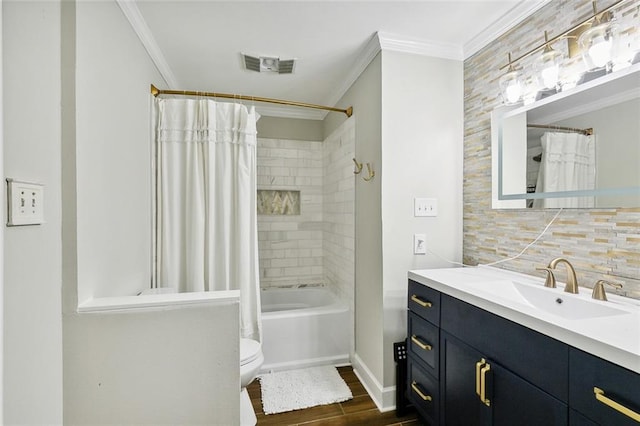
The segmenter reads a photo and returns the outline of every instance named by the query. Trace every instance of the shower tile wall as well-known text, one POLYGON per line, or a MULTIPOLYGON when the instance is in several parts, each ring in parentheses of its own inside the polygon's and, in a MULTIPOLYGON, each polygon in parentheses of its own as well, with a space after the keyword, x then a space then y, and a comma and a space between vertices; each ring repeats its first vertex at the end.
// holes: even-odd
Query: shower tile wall
MULTIPOLYGON (((491 210, 491 147, 490 112, 501 103, 497 81, 504 72, 498 69, 507 62, 507 52, 517 57, 543 41, 544 31, 548 29, 550 38, 590 16, 593 3, 589 0, 557 0, 549 3, 533 15, 465 61, 464 212, 464 261, 469 264, 486 263, 515 255, 541 232, 557 210, 491 210)), ((553 257, 567 256, 576 267, 581 286, 592 287, 597 279, 606 278, 624 283, 625 287, 620 293, 640 300, 640 209, 602 209, 564 210, 545 236, 518 260, 505 263, 499 267, 536 275, 535 267, 546 265, 553 257)), ((624 3, 624 13, 618 13, 621 30, 628 33, 639 30, 631 21, 640 6, 640 0, 624 3)), ((566 59, 564 69, 574 73, 581 66, 579 58, 566 59)), ((533 56, 518 65, 529 78, 532 69, 533 56)), ((602 9, 612 4, 612 0, 598 2, 598 7, 602 9)), ((557 50, 566 50, 565 44, 558 42, 553 47, 557 50)))
POLYGON ((284 286, 318 285, 323 283, 322 239, 323 227, 322 219, 323 211, 323 148, 321 142, 316 142, 259 138, 257 153, 257 182, 259 190, 291 190, 300 191, 300 215, 258 215, 259 256, 261 288, 284 286))
POLYGON ((342 300, 347 301, 352 308, 354 304, 354 278, 355 262, 354 243, 355 227, 354 219, 355 191, 355 176, 353 172, 354 166, 352 159, 355 151, 355 119, 350 119, 333 132, 323 143, 324 186, 323 191, 323 235, 324 281, 342 300))

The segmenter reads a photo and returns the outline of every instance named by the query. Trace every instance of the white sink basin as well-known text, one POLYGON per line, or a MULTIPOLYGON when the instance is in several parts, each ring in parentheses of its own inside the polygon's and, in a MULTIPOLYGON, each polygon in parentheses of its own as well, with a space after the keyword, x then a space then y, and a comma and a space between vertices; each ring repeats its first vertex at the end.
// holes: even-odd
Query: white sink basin
POLYGON ((569 293, 560 293, 544 287, 537 287, 517 282, 513 282, 514 287, 526 301, 535 307, 548 313, 568 319, 579 319, 594 318, 627 314, 631 312, 610 305, 609 302, 598 301, 590 299, 585 299, 569 293))
POLYGON ((509 280, 499 280, 490 282, 467 283, 482 293, 489 301, 493 298, 507 300, 532 307, 553 315, 572 320, 585 319, 628 314, 632 312, 616 307, 610 302, 597 301, 586 297, 563 292, 561 288, 551 289, 538 285, 509 280))

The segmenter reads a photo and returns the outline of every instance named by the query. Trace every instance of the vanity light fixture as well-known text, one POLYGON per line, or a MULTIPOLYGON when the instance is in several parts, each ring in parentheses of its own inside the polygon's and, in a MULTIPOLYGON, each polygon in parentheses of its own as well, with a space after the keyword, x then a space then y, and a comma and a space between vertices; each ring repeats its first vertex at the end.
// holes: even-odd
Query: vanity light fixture
POLYGON ((545 32, 545 41, 546 43, 542 54, 537 59, 535 65, 536 71, 541 89, 556 89, 559 81, 560 62, 563 56, 561 53, 553 49, 549 43, 547 30, 545 32))
POLYGON ((511 53, 508 54, 509 62, 509 67, 507 73, 502 76, 499 80, 499 84, 504 102, 504 103, 509 105, 518 103, 522 100, 523 84, 518 73, 513 66, 511 58, 511 53))
POLYGON ((605 67, 611 67, 614 57, 617 39, 616 34, 617 27, 613 19, 613 14, 609 11, 603 12, 598 16, 595 0, 593 4, 594 17, 590 27, 579 36, 578 43, 582 50, 582 55, 587 67, 588 71, 605 67))
POLYGON ((540 67, 547 65, 538 70, 539 77, 542 81, 541 85, 548 89, 554 79, 558 87, 558 80, 559 68, 552 68, 551 64, 560 61, 560 56, 554 56, 553 60, 547 55, 549 51, 554 52, 550 45, 560 39, 565 38, 570 39, 569 48, 569 56, 573 56, 571 53, 574 45, 584 45, 583 55, 588 63, 588 70, 580 79, 581 84, 612 71, 613 64, 616 52, 616 35, 617 27, 613 18, 612 10, 628 0, 618 0, 597 13, 596 2, 593 1, 594 14, 549 40, 545 31, 545 43, 535 47, 513 60, 510 53, 508 64, 501 66, 500 71, 508 67, 507 73, 499 79, 499 84, 505 104, 512 104, 517 103, 522 99, 523 85, 514 67, 517 62, 543 49, 542 58, 538 62, 540 67), (571 43, 571 39, 578 39, 578 43, 571 43), (585 31, 587 24, 591 26, 585 31))

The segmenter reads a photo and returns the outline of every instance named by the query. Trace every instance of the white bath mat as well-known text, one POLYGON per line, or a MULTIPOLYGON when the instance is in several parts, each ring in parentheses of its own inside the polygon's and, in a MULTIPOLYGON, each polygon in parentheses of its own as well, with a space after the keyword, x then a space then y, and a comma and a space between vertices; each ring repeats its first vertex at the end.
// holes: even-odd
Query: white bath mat
POLYGON ((320 366, 308 368, 270 373, 259 376, 261 386, 263 410, 264 414, 274 414, 321 405, 345 401, 353 398, 351 391, 334 366, 320 366))

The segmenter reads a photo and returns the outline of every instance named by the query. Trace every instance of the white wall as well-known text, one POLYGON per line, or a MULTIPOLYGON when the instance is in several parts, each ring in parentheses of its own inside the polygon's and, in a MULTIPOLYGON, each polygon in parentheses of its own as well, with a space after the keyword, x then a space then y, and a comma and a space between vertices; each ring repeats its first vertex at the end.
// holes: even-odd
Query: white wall
POLYGON ((63 9, 63 68, 64 106, 62 118, 64 136, 62 156, 65 167, 63 175, 64 223, 64 420, 66 424, 237 424, 239 417, 239 316, 237 302, 232 306, 166 308, 157 310, 119 311, 108 313, 77 314, 77 306, 91 300, 96 303, 109 296, 130 296, 149 286, 151 266, 151 107, 150 83, 162 85, 161 77, 115 1, 98 2, 65 2, 63 9))
MULTIPOLYGON (((384 338, 383 344, 384 364, 384 377, 382 382, 385 388, 395 385, 395 366, 393 358, 393 343, 406 338, 407 270, 453 266, 439 257, 460 263, 462 256, 462 182, 463 138, 463 63, 458 61, 384 50, 382 54, 382 215, 384 338), (413 217, 414 197, 437 198, 438 217, 413 217), (427 248, 437 254, 413 255, 413 237, 415 233, 425 233, 427 248)), ((393 405, 393 392, 385 392, 385 405, 393 405)))
POLYGON ((62 424, 62 335, 61 312, 61 176, 60 153, 61 138, 60 39, 60 1, 41 2, 3 2, 2 42, 3 46, 4 176, 45 184, 44 203, 45 223, 38 226, 14 227, 5 229, 4 242, 4 354, 3 407, 5 424, 62 424))
MULTIPOLYGON (((65 375, 65 424, 90 425, 140 424, 153 425, 237 425, 240 417, 239 338, 239 292, 205 293, 209 299, 197 300, 186 305, 171 305, 79 314, 77 320, 68 320, 65 326, 69 337, 67 347, 75 350, 65 352, 65 362, 72 367, 65 375)), ((127 299, 148 299, 156 296, 134 296, 127 299)), ((198 293, 190 293, 185 296, 200 297, 198 293)))
POLYGON ((162 84, 162 79, 133 30, 115 1, 99 2, 81 2, 76 5, 76 30, 77 52, 76 88, 77 222, 79 302, 94 297, 133 295, 150 286, 151 256, 151 162, 150 103, 149 84, 162 84))

